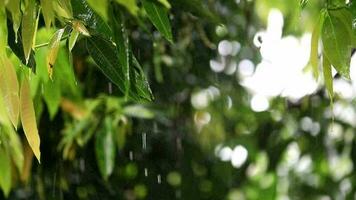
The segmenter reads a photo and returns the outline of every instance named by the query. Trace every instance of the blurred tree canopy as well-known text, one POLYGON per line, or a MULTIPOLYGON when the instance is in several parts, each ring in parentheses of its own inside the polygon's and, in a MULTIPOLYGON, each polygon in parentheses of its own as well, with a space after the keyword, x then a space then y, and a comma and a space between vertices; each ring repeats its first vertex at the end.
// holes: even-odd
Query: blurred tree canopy
POLYGON ((356 199, 355 169, 356 143, 354 137, 356 114, 354 98, 356 94, 356 57, 352 56, 356 43, 356 1, 351 0, 166 0, 0 0, 0 177, 1 199, 163 199, 283 200, 290 199, 356 199))

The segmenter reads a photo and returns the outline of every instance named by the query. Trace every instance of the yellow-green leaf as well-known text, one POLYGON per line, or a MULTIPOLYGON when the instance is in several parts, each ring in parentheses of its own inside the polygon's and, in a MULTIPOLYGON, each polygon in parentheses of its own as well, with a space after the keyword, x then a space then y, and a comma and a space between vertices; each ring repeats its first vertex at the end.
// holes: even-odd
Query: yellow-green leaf
POLYGON ((22 29, 23 49, 24 53, 26 62, 27 65, 29 58, 29 57, 31 53, 31 50, 34 44, 35 36, 37 28, 37 5, 35 0, 29 0, 27 4, 23 15, 22 22, 22 29))
POLYGON ((8 141, 8 146, 9 152, 14 163, 19 173, 21 173, 23 168, 24 162, 24 158, 22 144, 19 135, 14 131, 12 127, 8 127, 8 126, 2 128, 7 135, 8 141))
POLYGON ((319 74, 318 61, 319 60, 318 55, 318 51, 320 35, 323 23, 324 23, 325 15, 323 11, 322 11, 318 20, 317 24, 316 24, 312 34, 311 42, 310 59, 310 63, 312 67, 313 71, 313 74, 315 79, 318 79, 319 74))
POLYGON ((325 85, 328 92, 329 98, 330 96, 331 102, 333 99, 333 80, 331 68, 331 65, 328 59, 324 54, 323 57, 323 72, 325 85))
POLYGON ((0 7, 0 54, 4 54, 6 49, 7 43, 7 33, 8 35, 7 28, 7 22, 5 9, 0 7))
POLYGON ((0 146, 0 186, 4 193, 5 197, 6 197, 9 195, 11 187, 11 161, 8 153, 4 148, 4 146, 0 146))
POLYGON ((69 19, 73 18, 72 8, 71 5, 70 0, 56 0, 55 3, 56 1, 55 7, 56 5, 55 9, 56 8, 55 10, 58 15, 65 18, 69 19))
POLYGON ((167 8, 170 9, 171 7, 170 2, 169 4, 168 0, 158 0, 158 2, 159 2, 167 8))
POLYGON ((40 1, 41 3, 42 11, 46 27, 49 28, 54 20, 54 15, 53 4, 53 0, 42 0, 40 1))
POLYGON ((47 66, 49 77, 52 79, 53 68, 57 58, 60 42, 64 32, 64 28, 62 29, 57 30, 50 41, 49 46, 49 52, 47 58, 47 66))
POLYGON ((69 51, 73 51, 72 50, 74 47, 76 42, 79 35, 79 32, 75 30, 73 30, 71 34, 69 39, 68 44, 69 51))
POLYGON ((85 36, 89 37, 90 35, 89 31, 87 29, 81 21, 77 20, 73 20, 72 22, 72 26, 74 30, 85 36))
POLYGON ((8 58, 4 57, 0 59, 0 88, 1 92, 8 116, 12 124, 15 128, 16 129, 18 124, 19 114, 19 109, 20 105, 19 100, 19 86, 15 69, 12 63, 8 58))
POLYGON ((136 0, 116 0, 116 2, 120 4, 126 8, 132 15, 136 16, 139 9, 137 5, 137 4, 136 0))
MULTIPOLYGON (((97 0, 87 0, 88 3, 91 8, 107 22, 108 20, 108 0, 100 0, 100 2, 99 4, 97 0)), ((126 1, 130 1, 132 0, 128 0, 126 1)))
POLYGON ((9 11, 10 11, 12 19, 14 34, 15 32, 16 42, 17 40, 17 34, 19 27, 20 29, 21 21, 21 15, 22 17, 20 6, 20 0, 9 0, 6 6, 9 11))
POLYGON ((40 138, 38 132, 33 102, 31 98, 30 87, 27 77, 24 77, 23 81, 22 82, 20 94, 20 101, 21 109, 20 114, 21 118, 22 126, 24 130, 26 138, 34 154, 39 162, 40 162, 40 138))

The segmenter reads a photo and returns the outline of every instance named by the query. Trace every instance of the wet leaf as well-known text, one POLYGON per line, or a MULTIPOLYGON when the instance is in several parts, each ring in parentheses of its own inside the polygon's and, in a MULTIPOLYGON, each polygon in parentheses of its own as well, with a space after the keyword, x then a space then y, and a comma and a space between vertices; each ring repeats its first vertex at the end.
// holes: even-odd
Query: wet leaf
POLYGON ((40 1, 41 3, 42 11, 46 27, 49 28, 54 20, 54 15, 53 4, 53 0, 42 0, 40 1))
POLYGON ((12 179, 11 178, 11 162, 9 154, 4 148, 5 147, 0 145, 0 186, 4 193, 4 196, 7 198, 10 192, 12 179))
POLYGON ((345 12, 345 9, 340 9, 338 10, 334 10, 326 12, 323 26, 322 31, 322 39, 324 50, 325 55, 330 62, 340 74, 344 77, 348 79, 350 78, 350 72, 351 50, 352 45, 351 43, 352 39, 350 34, 352 25, 350 21, 349 26, 346 26, 345 22, 344 22, 336 15, 343 14, 341 12, 345 12))
POLYGON ((35 0, 29 0, 27 4, 23 15, 22 22, 22 31, 23 49, 25 57, 26 65, 28 62, 30 57, 31 51, 33 47, 37 28, 37 4, 35 0))
POLYGON ((19 98, 19 85, 15 69, 12 63, 8 58, 4 57, 0 59, 0 71, 3 73, 0 73, 0 84, 1 94, 3 98, 4 104, 5 104, 7 113, 12 124, 15 128, 16 129, 18 124, 20 107, 19 98))
POLYGON ((34 154, 39 162, 40 162, 40 140, 37 127, 35 114, 33 102, 31 98, 30 88, 29 83, 26 76, 22 82, 20 94, 20 114, 21 118, 22 126, 24 130, 26 138, 34 154))
POLYGON ((168 41, 173 42, 173 39, 171 27, 168 16, 168 13, 166 9, 161 5, 155 2, 148 0, 143 0, 142 2, 145 10, 150 20, 154 25, 160 32, 168 41))
POLYGON ((98 35, 93 35, 93 36, 87 39, 87 48, 89 53, 100 69, 112 82, 118 86, 120 90, 124 92, 125 90, 123 85, 124 81, 124 74, 120 65, 120 63, 118 57, 117 58, 118 53, 116 47, 109 41, 98 35))
POLYGON ((139 96, 141 98, 150 101, 154 99, 150 86, 144 73, 142 68, 137 59, 133 56, 132 61, 132 66, 134 66, 130 68, 131 81, 132 89, 131 93, 132 92, 133 92, 139 96))
POLYGON ((81 20, 86 26, 89 30, 91 34, 98 34, 105 38, 109 40, 113 37, 112 32, 110 28, 106 22, 98 15, 92 9, 85 0, 71 0, 74 13, 74 17, 77 19, 81 20))
POLYGON ((64 29, 60 29, 55 33, 50 41, 49 46, 49 52, 47 58, 47 68, 49 76, 52 80, 53 68, 54 66, 57 58, 60 42, 63 35, 65 29, 63 28, 64 29))
POLYGON ((112 10, 112 17, 111 15, 112 22, 111 22, 114 35, 114 41, 117 45, 116 46, 118 53, 120 65, 121 65, 123 69, 122 70, 124 75, 125 97, 128 97, 130 88, 131 87, 130 78, 130 66, 131 62, 130 59, 129 40, 127 34, 126 29, 123 22, 121 12, 117 10, 112 10), (118 13, 116 17, 114 13, 118 13))
POLYGON ((113 135, 112 122, 110 118, 105 118, 100 131, 96 133, 95 148, 97 163, 101 174, 104 179, 107 180, 110 175, 112 174, 115 164, 115 158, 116 150, 115 141, 113 135))

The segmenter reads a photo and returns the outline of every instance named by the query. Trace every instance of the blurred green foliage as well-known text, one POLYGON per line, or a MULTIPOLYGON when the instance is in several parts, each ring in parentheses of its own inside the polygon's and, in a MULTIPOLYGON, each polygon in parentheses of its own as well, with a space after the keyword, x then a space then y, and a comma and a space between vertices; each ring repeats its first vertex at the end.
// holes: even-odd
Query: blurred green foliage
MULTIPOLYGON (((0 0, 0 21, 6 26, 1 25, 0 36, 6 36, 6 42, 0 40, 0 52, 10 59, 16 70, 18 79, 26 76, 30 77, 31 90, 41 142, 41 164, 33 161, 33 154, 24 136, 22 128, 14 129, 7 116, 8 108, 4 104, 4 95, 0 95, 0 186, 3 192, 0 198, 15 199, 153 199, 157 200, 174 199, 258 200, 311 199, 354 199, 356 190, 353 170, 356 163, 356 143, 354 137, 355 122, 348 121, 336 113, 332 115, 333 106, 346 113, 356 112, 353 99, 346 99, 328 89, 335 102, 331 104, 324 87, 318 87, 316 92, 295 101, 282 97, 271 98, 268 111, 257 112, 252 109, 250 103, 252 95, 242 84, 237 72, 217 73, 210 69, 211 61, 217 56, 220 42, 225 40, 240 46, 238 52, 224 56, 226 66, 247 59, 256 65, 261 61, 260 49, 254 45, 255 35, 261 30, 266 29, 270 11, 277 8, 282 13, 284 22, 283 35, 293 35, 297 37, 313 31, 317 24, 320 13, 327 12, 319 35, 314 42, 314 58, 317 64, 316 72, 321 68, 319 63, 321 51, 319 41, 323 43, 323 54, 343 77, 348 77, 351 51, 354 47, 355 25, 355 0, 347 4, 343 1, 253 0, 134 0, 127 1, 57 0, 48 8, 47 0, 33 1, 43 11, 38 16, 38 25, 33 47, 28 50, 29 63, 24 58, 21 27, 21 16, 29 0, 8 1, 0 0), (54 65, 48 68, 48 54, 53 51, 51 40, 56 31, 62 28, 65 32, 58 42, 59 46, 54 65), (335 29, 337 34, 331 34, 329 29, 335 29), (340 15, 350 17, 347 22, 340 15), (51 79, 48 69, 53 70, 51 79), (237 157, 231 158, 234 151, 237 157)), ((333 76, 322 76, 328 84, 332 83, 333 76)))

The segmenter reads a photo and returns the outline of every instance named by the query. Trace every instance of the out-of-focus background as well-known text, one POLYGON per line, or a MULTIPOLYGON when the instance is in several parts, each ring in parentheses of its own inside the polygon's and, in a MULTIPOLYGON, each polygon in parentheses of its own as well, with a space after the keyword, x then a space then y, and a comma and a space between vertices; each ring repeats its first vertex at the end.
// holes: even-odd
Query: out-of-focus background
MULTIPOLYGON (((9 199, 125 199, 129 200, 140 199, 166 200, 170 199, 195 200, 292 200, 297 199, 336 200, 356 198, 355 178, 356 150, 355 134, 356 118, 356 56, 351 57, 351 80, 342 79, 333 71, 335 96, 332 106, 322 81, 313 78, 309 61, 311 34, 318 18, 320 9, 325 6, 325 1, 310 1, 303 9, 298 0, 207 0, 190 7, 188 0, 183 10, 179 1, 171 0, 170 18, 175 42, 171 45, 157 32, 151 32, 136 26, 137 21, 127 25, 133 51, 147 75, 155 100, 149 103, 126 102, 120 95, 116 87, 96 68, 94 63, 83 50, 85 43, 80 39, 73 50, 73 63, 67 61, 67 54, 60 49, 55 82, 50 86, 36 84, 47 78, 34 75, 31 84, 34 92, 37 118, 41 140, 42 163, 31 162, 31 150, 25 146, 25 173, 13 184, 9 199), (75 77, 70 76, 71 64, 74 68, 75 77)), ((54 30, 42 28, 37 32, 37 44, 50 40, 54 30)), ((36 55, 39 71, 44 64, 47 49, 43 47, 36 55)), ((147 30, 154 30, 148 25, 147 30)))

